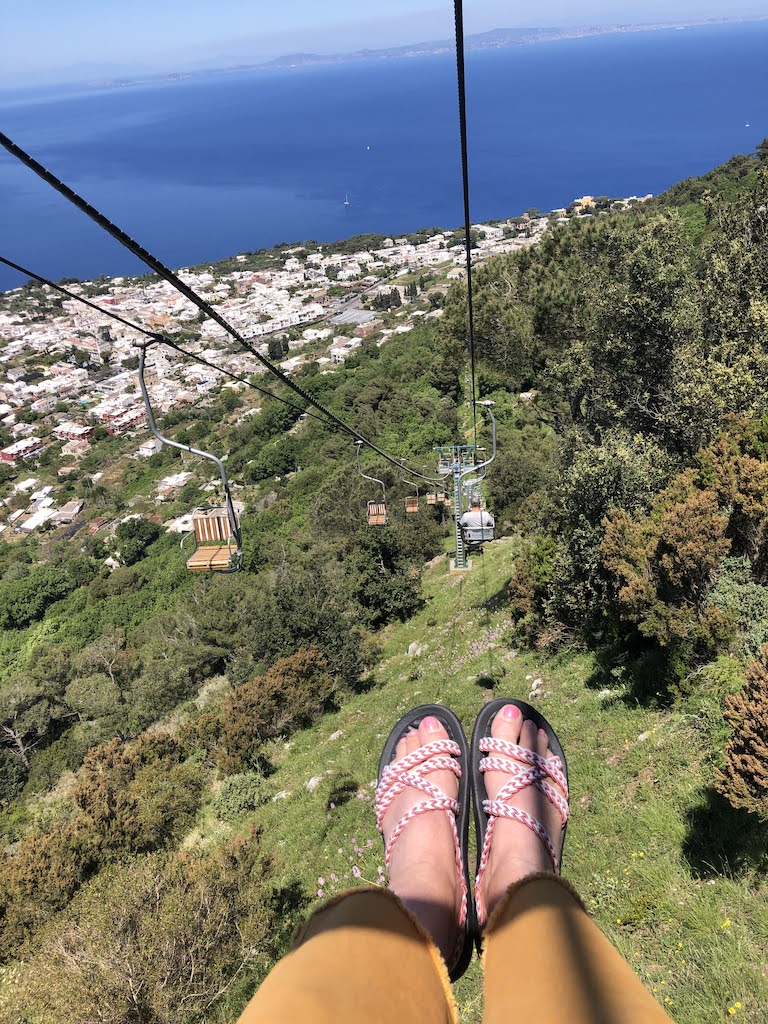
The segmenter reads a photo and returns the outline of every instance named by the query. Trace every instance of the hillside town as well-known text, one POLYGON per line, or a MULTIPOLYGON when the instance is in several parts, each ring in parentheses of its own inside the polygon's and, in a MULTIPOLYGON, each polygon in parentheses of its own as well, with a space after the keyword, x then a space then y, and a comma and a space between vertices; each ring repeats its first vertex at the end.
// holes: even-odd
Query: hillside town
MULTIPOLYGON (((148 358, 147 385, 155 414, 161 418, 174 410, 208 405, 226 388, 243 388, 196 358, 243 379, 267 372, 251 353, 237 350, 226 331, 165 282, 156 278, 115 278, 65 284, 69 291, 105 309, 103 314, 48 287, 32 284, 0 295, 0 470, 6 514, 0 516, 3 539, 44 529, 108 528, 83 499, 58 500, 57 481, 78 480, 96 434, 128 439, 128 457, 141 461, 158 453, 161 443, 150 434, 137 376, 138 332, 109 317, 109 312, 173 339, 191 355, 187 360, 172 350, 153 345, 148 358), (42 462, 46 473, 35 472, 42 462)), ((290 375, 312 362, 324 373, 341 364, 369 337, 381 345, 394 332, 409 332, 422 318, 439 318, 445 290, 467 273, 463 234, 433 229, 417 236, 386 238, 375 248, 350 251, 348 246, 298 245, 281 247, 268 254, 242 254, 219 264, 178 271, 183 281, 209 303, 264 356, 290 375)), ((473 263, 535 244, 548 229, 573 217, 591 216, 600 209, 600 201, 587 196, 542 217, 536 210, 506 221, 472 226, 473 263)), ((154 500, 161 503, 182 488, 191 475, 182 473, 158 483, 154 500)), ((652 197, 609 200, 610 208, 620 208, 652 197)), ((89 470, 89 480, 97 483, 101 473, 89 470)))

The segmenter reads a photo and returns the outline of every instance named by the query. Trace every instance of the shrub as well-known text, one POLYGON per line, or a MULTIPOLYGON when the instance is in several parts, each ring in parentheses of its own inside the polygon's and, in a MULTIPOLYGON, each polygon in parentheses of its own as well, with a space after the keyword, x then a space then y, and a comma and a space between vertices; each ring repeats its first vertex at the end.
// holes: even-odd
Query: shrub
POLYGON ((220 768, 229 773, 248 771, 258 764, 265 742, 311 724, 334 705, 337 687, 327 670, 325 657, 315 649, 303 650, 280 660, 265 674, 237 688, 223 703, 221 714, 221 735, 222 749, 219 755, 220 768))
POLYGON ((131 866, 112 869, 90 883, 42 934, 39 952, 31 956, 0 997, 0 1012, 5 1020, 55 1020, 63 1024, 99 1021, 103 1024, 194 1024, 209 1019, 234 981, 245 969, 271 956, 272 913, 264 880, 269 874, 269 863, 261 852, 256 832, 237 838, 208 857, 152 855, 131 866))
POLYGON ((231 822, 252 811, 269 799, 269 787, 262 773, 252 771, 233 775, 225 779, 219 792, 212 802, 212 809, 218 818, 224 821, 231 822))
POLYGON ((196 812, 203 786, 202 770, 196 765, 180 763, 183 751, 180 745, 168 735, 143 735, 128 746, 116 740, 94 749, 87 755, 72 795, 90 832, 98 840, 101 862, 109 862, 112 853, 139 853, 154 850, 167 845, 187 828, 196 812))
POLYGON ((9 955, 55 913, 62 909, 87 879, 102 867, 131 855, 154 851, 169 846, 190 824, 198 806, 204 783, 201 766, 181 762, 183 748, 168 735, 143 735, 127 746, 116 739, 87 753, 72 793, 73 801, 66 806, 49 831, 35 830, 24 837, 15 849, 4 853, 0 862, 0 956, 9 955))
POLYGON ((738 626, 738 646, 740 653, 753 658, 768 641, 768 588, 754 580, 750 563, 746 556, 724 558, 718 569, 718 577, 707 604, 729 615, 738 626))
POLYGON ((741 808, 755 814, 762 820, 768 820, 768 647, 764 647, 759 655, 747 668, 746 683, 742 691, 727 698, 724 716, 735 732, 727 746, 724 770, 717 772, 718 789, 734 808, 741 808))

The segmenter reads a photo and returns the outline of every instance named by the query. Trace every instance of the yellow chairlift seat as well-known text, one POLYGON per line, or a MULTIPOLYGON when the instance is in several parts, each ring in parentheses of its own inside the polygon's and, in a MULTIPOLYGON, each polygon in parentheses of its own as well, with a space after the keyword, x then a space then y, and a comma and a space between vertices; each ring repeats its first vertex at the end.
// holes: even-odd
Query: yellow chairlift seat
POLYGON ((419 498, 416 496, 406 496, 405 501, 405 510, 407 514, 411 514, 418 513, 419 509, 419 498))
POLYGON ((186 561, 186 566, 189 571, 230 571, 238 565, 237 542, 225 507, 201 507, 193 511, 193 531, 184 538, 193 537, 195 546, 191 554, 186 561))
POLYGON ((233 549, 228 545, 206 545, 198 546, 186 562, 187 569, 192 572, 209 571, 229 571, 232 567, 232 561, 233 549))
POLYGON ((385 526, 388 522, 386 502, 369 501, 367 505, 367 519, 368 525, 375 526, 385 526))
POLYGON ((443 491, 436 494, 436 502, 440 504, 445 504, 446 500, 446 495, 443 491))
POLYGON ((436 493, 427 493, 426 500, 428 505, 435 505, 437 502, 437 497, 436 493))

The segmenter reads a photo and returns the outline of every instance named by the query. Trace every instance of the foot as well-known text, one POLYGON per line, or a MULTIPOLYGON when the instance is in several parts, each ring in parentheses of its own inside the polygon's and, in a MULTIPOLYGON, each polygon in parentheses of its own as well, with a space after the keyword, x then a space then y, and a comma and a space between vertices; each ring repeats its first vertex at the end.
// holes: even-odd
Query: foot
MULTIPOLYGON (((533 873, 552 871, 552 862, 544 844, 530 828, 516 820, 499 817, 495 822, 489 857, 482 884, 482 897, 486 920, 510 885, 533 873)), ((548 758, 554 756, 549 748, 546 731, 536 728, 533 722, 524 719, 516 705, 507 704, 496 714, 491 725, 491 736, 508 740, 548 758)), ((555 850, 559 852, 562 821, 561 813, 536 786, 529 785, 505 802, 526 812, 541 823, 553 843, 555 850)), ((487 771, 484 776, 488 798, 493 800, 511 776, 503 771, 487 771)), ((549 779, 555 790, 565 797, 565 793, 549 779)))
MULTIPOLYGON (((389 887, 402 901, 431 935, 449 967, 456 952, 462 897, 461 883, 457 873, 453 833, 445 809, 420 813, 413 818, 399 836, 393 847, 389 867, 389 887)), ((428 743, 449 738, 445 729, 437 718, 428 715, 419 725, 418 730, 412 730, 401 739, 396 748, 395 763, 428 743)), ((381 823, 385 846, 401 818, 412 808, 429 798, 421 791, 409 787, 397 796, 386 812, 381 823)), ((447 796, 456 800, 458 794, 458 779, 450 770, 434 770, 424 777, 447 796)))

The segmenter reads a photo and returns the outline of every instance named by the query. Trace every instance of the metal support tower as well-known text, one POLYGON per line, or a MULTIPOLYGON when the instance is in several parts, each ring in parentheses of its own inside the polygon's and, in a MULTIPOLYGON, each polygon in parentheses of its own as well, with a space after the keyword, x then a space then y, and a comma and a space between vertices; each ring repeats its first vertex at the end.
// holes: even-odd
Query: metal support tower
POLYGON ((445 446, 435 449, 438 453, 438 472, 445 475, 452 474, 453 480, 455 540, 455 556, 453 568, 457 570, 465 570, 471 568, 467 556, 460 522, 464 509, 464 489, 462 485, 464 478, 481 471, 494 460, 496 453, 496 421, 491 410, 492 402, 484 401, 475 404, 485 408, 491 420, 492 426, 492 453, 489 459, 476 465, 474 461, 475 446, 445 446))

